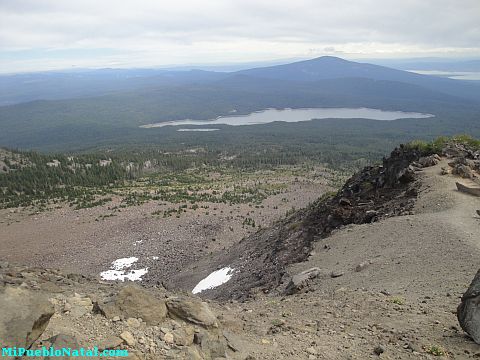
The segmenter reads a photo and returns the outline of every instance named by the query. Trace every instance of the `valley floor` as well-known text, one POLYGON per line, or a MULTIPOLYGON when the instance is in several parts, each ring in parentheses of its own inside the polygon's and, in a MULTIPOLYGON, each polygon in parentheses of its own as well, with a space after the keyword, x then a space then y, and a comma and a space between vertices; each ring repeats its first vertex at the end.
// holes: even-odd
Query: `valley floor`
MULTIPOLYGON (((52 205, 48 211, 36 212, 31 209, 0 209, 0 225, 2 229, 0 240, 0 258, 14 263, 51 268, 57 268, 76 273, 95 276, 109 269, 112 262, 117 259, 133 257, 139 258, 132 269, 149 268, 145 280, 154 283, 161 282, 187 265, 207 255, 224 249, 261 227, 268 226, 293 208, 302 208, 332 188, 319 169, 293 176, 289 171, 271 181, 272 173, 265 171, 249 175, 248 186, 252 186, 256 182, 273 186, 281 186, 281 191, 270 195, 259 204, 251 203, 220 203, 198 202, 194 205, 186 201, 176 204, 151 200, 142 204, 121 208, 121 197, 113 197, 113 201, 95 207, 75 210, 67 205, 52 205), (186 209, 181 213, 163 214, 184 205, 186 209)), ((245 184, 245 180, 239 179, 227 182, 220 178, 211 181, 222 188, 245 184)))

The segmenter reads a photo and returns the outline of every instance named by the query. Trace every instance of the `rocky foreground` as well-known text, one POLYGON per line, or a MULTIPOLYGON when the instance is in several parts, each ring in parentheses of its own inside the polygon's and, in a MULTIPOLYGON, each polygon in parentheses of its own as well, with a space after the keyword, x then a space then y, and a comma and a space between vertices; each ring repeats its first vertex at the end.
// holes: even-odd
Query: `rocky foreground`
POLYGON ((246 239, 225 255, 206 259, 204 264, 195 264, 201 277, 220 266, 231 266, 241 270, 226 284, 201 294, 204 299, 190 294, 197 276, 190 272, 192 287, 183 292, 170 285, 144 288, 131 284, 99 282, 95 279, 54 270, 31 268, 0 262, 0 337, 3 346, 30 347, 34 349, 44 346, 129 350, 132 359, 413 359, 451 358, 466 359, 480 358, 480 275, 470 282, 480 265, 480 217, 476 214, 480 207, 480 198, 456 190, 455 183, 460 182, 471 189, 479 185, 480 153, 462 144, 453 143, 436 152, 404 147, 396 150, 380 166, 370 167, 351 178, 338 193, 292 215, 272 228, 264 230, 246 239))
POLYGON ((100 352, 106 349, 121 349, 130 350, 130 359, 208 359, 223 358, 238 348, 234 346, 235 337, 228 333, 209 305, 198 298, 186 295, 174 295, 158 288, 147 290, 132 284, 125 285, 101 283, 83 276, 63 273, 59 271, 12 266, 5 262, 0 264, 0 278, 3 284, 0 294, 0 336, 2 347, 33 348, 49 347, 93 348, 97 347, 100 352))

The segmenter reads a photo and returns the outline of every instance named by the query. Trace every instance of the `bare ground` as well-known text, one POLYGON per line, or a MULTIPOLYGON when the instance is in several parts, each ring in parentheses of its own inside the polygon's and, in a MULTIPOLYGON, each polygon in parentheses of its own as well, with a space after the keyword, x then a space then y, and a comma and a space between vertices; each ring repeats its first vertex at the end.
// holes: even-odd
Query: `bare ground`
MULTIPOLYGON (((459 179, 452 175, 440 176, 440 169, 447 161, 443 161, 438 165, 424 170, 419 174, 421 187, 413 215, 393 217, 371 224, 347 226, 318 242, 308 261, 292 265, 288 270, 292 274, 313 267, 320 267, 324 272, 306 292, 290 296, 269 296, 258 293, 253 300, 243 303, 231 301, 223 304, 211 302, 225 327, 238 336, 242 352, 233 354, 232 358, 245 359, 248 353, 256 359, 435 359, 434 352, 444 352, 443 358, 458 359, 480 358, 480 347, 467 337, 459 327, 455 313, 461 297, 480 265, 480 220, 475 211, 480 208, 480 199, 456 191, 455 182, 459 179), (359 271, 355 270, 360 263, 367 264, 359 271), (332 270, 339 277, 331 277, 332 270)), ((7 230, 29 234, 33 239, 64 231, 73 238, 64 244, 59 237, 44 241, 41 246, 24 241, 13 251, 5 251, 5 244, 12 246, 21 236, 2 241, 3 256, 12 252, 16 258, 41 251, 45 259, 52 246, 59 247, 71 262, 76 257, 67 250, 80 247, 78 256, 92 252, 100 254, 107 249, 103 257, 97 257, 96 263, 104 264, 120 256, 118 250, 145 234, 146 224, 138 221, 138 217, 114 217, 115 225, 104 222, 94 225, 93 215, 90 221, 71 223, 73 214, 65 215, 65 221, 57 221, 52 213, 45 213, 40 221, 28 217, 7 230), (119 246, 102 247, 101 242, 108 237, 118 240, 119 246), (115 236, 118 226, 129 235, 125 239, 115 236), (74 242, 75 236, 93 241, 84 243, 74 242)), ((95 325, 102 328, 104 333, 119 331, 110 329, 108 324, 98 324, 96 319, 88 319, 93 325, 82 321, 75 325, 79 329, 95 325)), ((53 322, 49 331, 53 334, 63 323, 59 320, 53 322)), ((155 232, 161 232, 165 224, 156 228, 149 222, 155 232)), ((97 335, 92 333, 89 342, 95 342, 97 335)), ((185 219, 170 219, 181 222, 185 225, 185 219)), ((198 239, 198 228, 193 228, 198 239)))
POLYGON ((108 270, 112 261, 121 258, 134 256, 139 258, 136 268, 149 267, 148 276, 160 282, 188 264, 214 252, 222 251, 256 230, 258 226, 267 227, 274 221, 284 216, 287 209, 303 207, 331 188, 324 184, 324 179, 286 177, 278 180, 287 185, 286 192, 268 197, 262 203, 263 208, 250 204, 196 203, 200 207, 195 211, 189 210, 178 217, 172 216, 166 218, 151 214, 177 207, 182 204, 174 204, 151 201, 138 206, 131 206, 112 213, 110 209, 120 204, 120 198, 114 198, 112 202, 93 208, 75 210, 64 204, 45 212, 34 213, 30 210, 20 209, 0 210, 0 258, 14 263, 51 268, 57 268, 76 273, 98 276, 101 271, 108 270), (256 228, 243 224, 244 218, 252 218, 256 224, 256 228), (207 205, 208 209, 200 208, 207 205))
POLYGON ((465 359, 480 357, 480 347, 468 338, 459 327, 455 312, 461 297, 480 265, 480 220, 475 211, 480 208, 480 199, 458 192, 454 183, 459 179, 451 175, 440 176, 440 167, 446 165, 444 161, 437 166, 425 169, 421 174, 421 189, 414 215, 390 218, 373 224, 347 226, 315 245, 316 249, 308 261, 291 266, 289 270, 292 274, 314 267, 320 267, 325 275, 316 280, 309 292, 286 297, 266 297, 260 294, 257 300, 244 304, 232 304, 234 318, 242 319, 240 326, 254 333, 250 340, 257 345, 257 357, 263 359, 291 358, 296 359, 359 359, 378 358, 373 349, 379 346, 383 349, 381 359, 436 358, 428 352, 441 348, 448 358, 465 359), (361 262, 371 262, 361 271, 354 271, 361 262), (329 275, 333 271, 344 275, 334 278, 329 275))

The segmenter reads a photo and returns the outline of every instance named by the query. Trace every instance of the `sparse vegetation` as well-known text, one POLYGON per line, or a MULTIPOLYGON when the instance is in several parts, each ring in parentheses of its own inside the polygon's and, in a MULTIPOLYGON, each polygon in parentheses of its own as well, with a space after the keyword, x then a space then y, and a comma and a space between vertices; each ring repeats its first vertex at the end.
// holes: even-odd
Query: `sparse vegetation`
POLYGON ((445 356, 447 353, 441 346, 437 345, 432 345, 427 347, 426 347, 425 351, 430 354, 436 356, 445 356))
POLYGON ((421 140, 415 140, 408 143, 407 146, 413 148, 417 149, 422 152, 426 154, 440 153, 447 143, 454 142, 459 144, 463 144, 471 148, 476 150, 480 149, 480 141, 468 135, 455 135, 450 137, 442 136, 437 138, 430 142, 425 141, 421 140))
POLYGON ((283 194, 288 186, 278 179, 309 176, 313 179, 317 177, 315 169, 321 167, 322 179, 334 185, 348 174, 347 170, 330 169, 320 164, 281 165, 271 168, 265 164, 277 162, 268 153, 262 158, 246 162, 246 153, 236 158, 244 161, 233 163, 229 160, 221 160, 222 155, 215 151, 197 151, 193 157, 191 152, 181 151, 175 154, 146 150, 141 153, 135 152, 129 155, 123 153, 95 154, 87 154, 71 156, 61 155, 47 155, 30 152, 5 152, 4 162, 9 169, 16 169, 0 173, 0 208, 30 207, 43 211, 53 204, 67 203, 76 209, 88 208, 106 204, 115 197, 121 197, 120 208, 140 205, 148 201, 158 201, 162 203, 178 204, 183 208, 162 212, 164 217, 179 214, 188 210, 195 211, 208 203, 247 204, 258 209, 263 207, 262 203, 268 196, 283 194), (190 209, 184 204, 191 204, 190 209), (198 167, 199 160, 203 165, 198 167))
POLYGON ((393 297, 388 300, 388 301, 394 304, 399 305, 401 306, 405 304, 405 299, 404 299, 400 297, 393 297))

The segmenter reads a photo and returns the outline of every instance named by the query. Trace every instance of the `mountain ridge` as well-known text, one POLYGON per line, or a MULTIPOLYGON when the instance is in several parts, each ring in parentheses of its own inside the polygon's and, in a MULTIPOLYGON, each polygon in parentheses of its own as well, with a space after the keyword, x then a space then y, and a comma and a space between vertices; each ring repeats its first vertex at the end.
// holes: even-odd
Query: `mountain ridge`
POLYGON ((329 56, 324 56, 313 59, 296 62, 288 64, 245 70, 238 72, 244 74, 270 78, 290 80, 295 79, 301 79, 305 81, 351 77, 363 77, 378 80, 386 80, 410 83, 428 88, 432 90, 444 92, 451 95, 456 94, 471 99, 480 100, 478 94, 472 94, 471 91, 480 88, 471 84, 459 82, 457 80, 433 77, 373 64, 349 61, 341 58, 329 56))
POLYGON ((318 80, 351 77, 357 78, 362 77, 380 80, 388 80, 406 82, 429 88, 433 90, 441 90, 452 95, 460 95, 467 98, 479 100, 479 96, 475 96, 470 93, 479 87, 460 80, 444 79, 432 76, 422 75, 378 65, 349 61, 341 58, 330 56, 325 56, 312 59, 277 65, 247 69, 234 72, 221 72, 192 69, 187 71, 156 69, 105 69, 87 70, 80 72, 44 72, 38 73, 0 76, 0 105, 6 105, 25 102, 38 99, 50 100, 79 98, 99 95, 116 92, 153 88, 161 86, 182 85, 198 83, 208 83, 230 77, 236 74, 242 74, 300 82, 306 81, 310 82, 318 80))
MULTIPOLYGON (((229 73, 215 73, 202 71, 176 72, 162 72, 157 77, 133 78, 132 82, 109 83, 109 78, 102 83, 111 89, 104 94, 77 98, 50 100, 38 100, 0 107, 0 144, 14 148, 49 150, 84 149, 100 146, 125 144, 134 141, 139 143, 156 142, 159 137, 179 137, 174 128, 152 129, 143 132, 138 126, 157 122, 186 119, 206 120, 229 115, 233 109, 238 114, 247 114, 269 108, 359 107, 434 114, 441 127, 435 135, 471 132, 476 137, 477 124, 471 120, 473 113, 480 113, 480 102, 472 98, 480 95, 480 91, 473 91, 461 81, 435 78, 329 57, 266 68, 275 70, 275 76, 269 78, 259 77, 265 72, 265 68, 229 73), (341 78, 323 79, 301 72, 305 63, 326 75, 330 72, 323 66, 324 62, 340 65, 341 78), (409 78, 429 80, 427 85, 395 80, 396 76, 389 80, 383 80, 386 76, 374 76, 369 69, 380 69, 390 74, 401 74, 409 78), (370 77, 358 77, 365 73, 363 69, 367 69, 370 77), (443 91, 442 85, 449 87, 450 91, 443 91), (463 96, 466 90, 469 96, 463 96)), ((72 87, 72 91, 84 91, 83 87, 75 88, 75 83, 62 79, 62 86, 49 85, 55 93, 68 96, 64 89, 72 87)), ((3 83, 1 94, 7 96, 18 94, 14 88, 3 83)), ((405 131, 409 131, 412 125, 404 121, 405 131)), ((425 121, 419 121, 418 126, 429 127, 425 121)), ((24 96, 32 97, 40 87, 24 96)), ((397 124, 392 122, 391 127, 397 132, 397 124)), ((228 131, 236 132, 244 130, 239 128, 228 131)), ((208 134, 209 138, 222 135, 208 134)), ((106 71, 115 74, 117 70, 106 71)))

